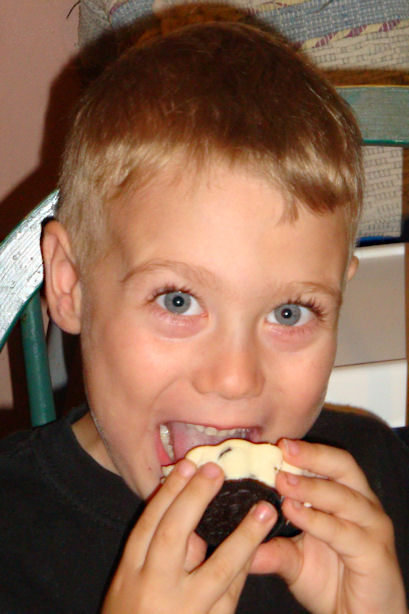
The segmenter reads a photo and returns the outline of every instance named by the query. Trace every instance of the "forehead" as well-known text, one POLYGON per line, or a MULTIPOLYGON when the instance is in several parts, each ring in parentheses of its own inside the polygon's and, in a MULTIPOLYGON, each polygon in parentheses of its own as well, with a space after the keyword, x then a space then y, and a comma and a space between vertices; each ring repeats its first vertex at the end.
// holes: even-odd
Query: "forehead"
POLYGON ((124 274, 133 267, 142 266, 149 268, 152 262, 161 263, 162 268, 177 262, 179 271, 185 265, 210 270, 221 277, 228 267, 240 269, 241 277, 259 275, 275 274, 276 278, 297 277, 297 268, 301 269, 299 276, 312 279, 326 278, 333 283, 343 275, 347 263, 348 253, 346 223, 342 212, 315 214, 303 207, 299 207, 297 219, 291 221, 287 215, 285 199, 281 192, 263 178, 240 167, 211 166, 204 172, 164 172, 142 191, 135 193, 118 206, 112 218, 115 252, 124 274))

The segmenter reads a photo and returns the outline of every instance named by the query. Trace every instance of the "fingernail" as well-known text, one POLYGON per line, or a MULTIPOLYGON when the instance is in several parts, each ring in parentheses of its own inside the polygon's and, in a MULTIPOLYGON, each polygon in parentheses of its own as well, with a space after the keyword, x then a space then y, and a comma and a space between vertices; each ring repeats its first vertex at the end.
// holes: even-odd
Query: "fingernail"
POLYGON ((265 523, 271 520, 275 512, 275 507, 265 501, 261 501, 256 504, 253 508, 251 514, 260 522, 265 523))
POLYGON ((221 469, 217 464, 213 463, 209 462, 211 463, 207 463, 200 468, 200 470, 206 477, 210 479, 214 479, 221 476, 221 469))
POLYGON ((300 449, 300 447, 298 441, 286 439, 283 439, 287 454, 291 456, 295 456, 299 453, 300 449))
POLYGON ((180 461, 179 462, 175 468, 179 474, 186 478, 189 478, 193 476, 196 470, 196 466, 191 461, 184 459, 180 461))

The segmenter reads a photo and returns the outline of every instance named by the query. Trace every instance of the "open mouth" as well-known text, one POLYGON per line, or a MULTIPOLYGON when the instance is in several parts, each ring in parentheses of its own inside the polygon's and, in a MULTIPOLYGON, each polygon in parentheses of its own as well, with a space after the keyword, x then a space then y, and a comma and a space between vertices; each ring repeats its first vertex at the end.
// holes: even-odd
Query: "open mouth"
POLYGON ((159 428, 160 439, 163 447, 168 457, 170 463, 174 463, 184 457, 189 450, 195 447, 203 445, 214 445, 231 438, 240 439, 244 439, 255 442, 260 429, 257 427, 238 427, 230 429, 219 429, 213 426, 209 426, 175 421, 165 424, 161 424, 159 428))

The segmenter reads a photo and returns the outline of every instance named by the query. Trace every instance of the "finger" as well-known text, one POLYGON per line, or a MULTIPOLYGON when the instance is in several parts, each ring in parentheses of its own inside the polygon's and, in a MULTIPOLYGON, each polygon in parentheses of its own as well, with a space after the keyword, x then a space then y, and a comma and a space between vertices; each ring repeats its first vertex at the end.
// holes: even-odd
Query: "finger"
POLYGON ((151 499, 131 532, 124 549, 123 558, 130 560, 135 568, 139 568, 144 561, 153 536, 163 516, 171 504, 196 472, 196 466, 190 461, 184 459, 176 464, 174 468, 163 484, 151 499))
POLYGON ((391 522, 385 514, 383 518, 384 523, 382 529, 376 533, 366 530, 357 524, 348 521, 331 514, 312 508, 308 508, 298 501, 287 498, 282 505, 283 513, 303 531, 325 543, 342 557, 351 569, 358 571, 365 568, 361 561, 366 560, 366 566, 373 561, 381 560, 386 550, 393 551, 393 528, 391 522))
POLYGON ((313 508, 357 524, 362 527, 374 531, 381 531, 383 527, 384 513, 379 503, 370 500, 359 492, 332 480, 300 476, 289 473, 280 472, 276 481, 276 486, 281 495, 301 503, 308 502, 313 508))
POLYGON ((234 579, 225 592, 216 602, 210 610, 208 614, 234 614, 237 609, 237 605, 245 582, 249 571, 250 563, 244 567, 234 579))
POLYGON ((152 538, 150 548, 146 555, 146 566, 155 569, 166 568, 166 573, 180 574, 184 570, 187 551, 188 538, 197 526, 207 506, 220 488, 224 479, 224 474, 220 467, 213 463, 207 463, 199 468, 193 477, 185 487, 174 499, 161 519, 152 538), (163 552, 170 552, 172 556, 172 570, 163 556, 163 552))
POLYGON ((204 565, 197 569, 194 573, 200 580, 198 587, 206 587, 206 592, 201 596, 209 606, 217 601, 228 589, 233 582, 244 570, 245 577, 258 546, 271 529, 277 519, 277 512, 271 504, 261 501, 254 506, 231 535, 223 541, 204 565))
POLYGON ((363 494, 367 498, 372 501, 378 503, 378 499, 371 489, 364 473, 360 468, 350 453, 344 450, 322 444, 310 443, 304 441, 283 439, 279 442, 279 446, 283 453, 284 460, 289 463, 318 475, 325 476, 363 494))

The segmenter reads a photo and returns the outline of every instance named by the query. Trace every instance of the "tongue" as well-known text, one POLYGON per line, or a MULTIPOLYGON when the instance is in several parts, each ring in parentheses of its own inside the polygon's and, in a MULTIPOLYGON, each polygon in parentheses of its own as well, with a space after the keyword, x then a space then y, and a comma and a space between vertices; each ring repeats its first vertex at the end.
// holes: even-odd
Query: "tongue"
POLYGON ((209 435, 193 427, 190 427, 184 423, 180 422, 169 423, 168 425, 175 456, 175 461, 177 461, 184 457, 189 450, 195 447, 203 445, 210 445, 217 444, 227 439, 227 437, 219 434, 213 435, 209 435))

